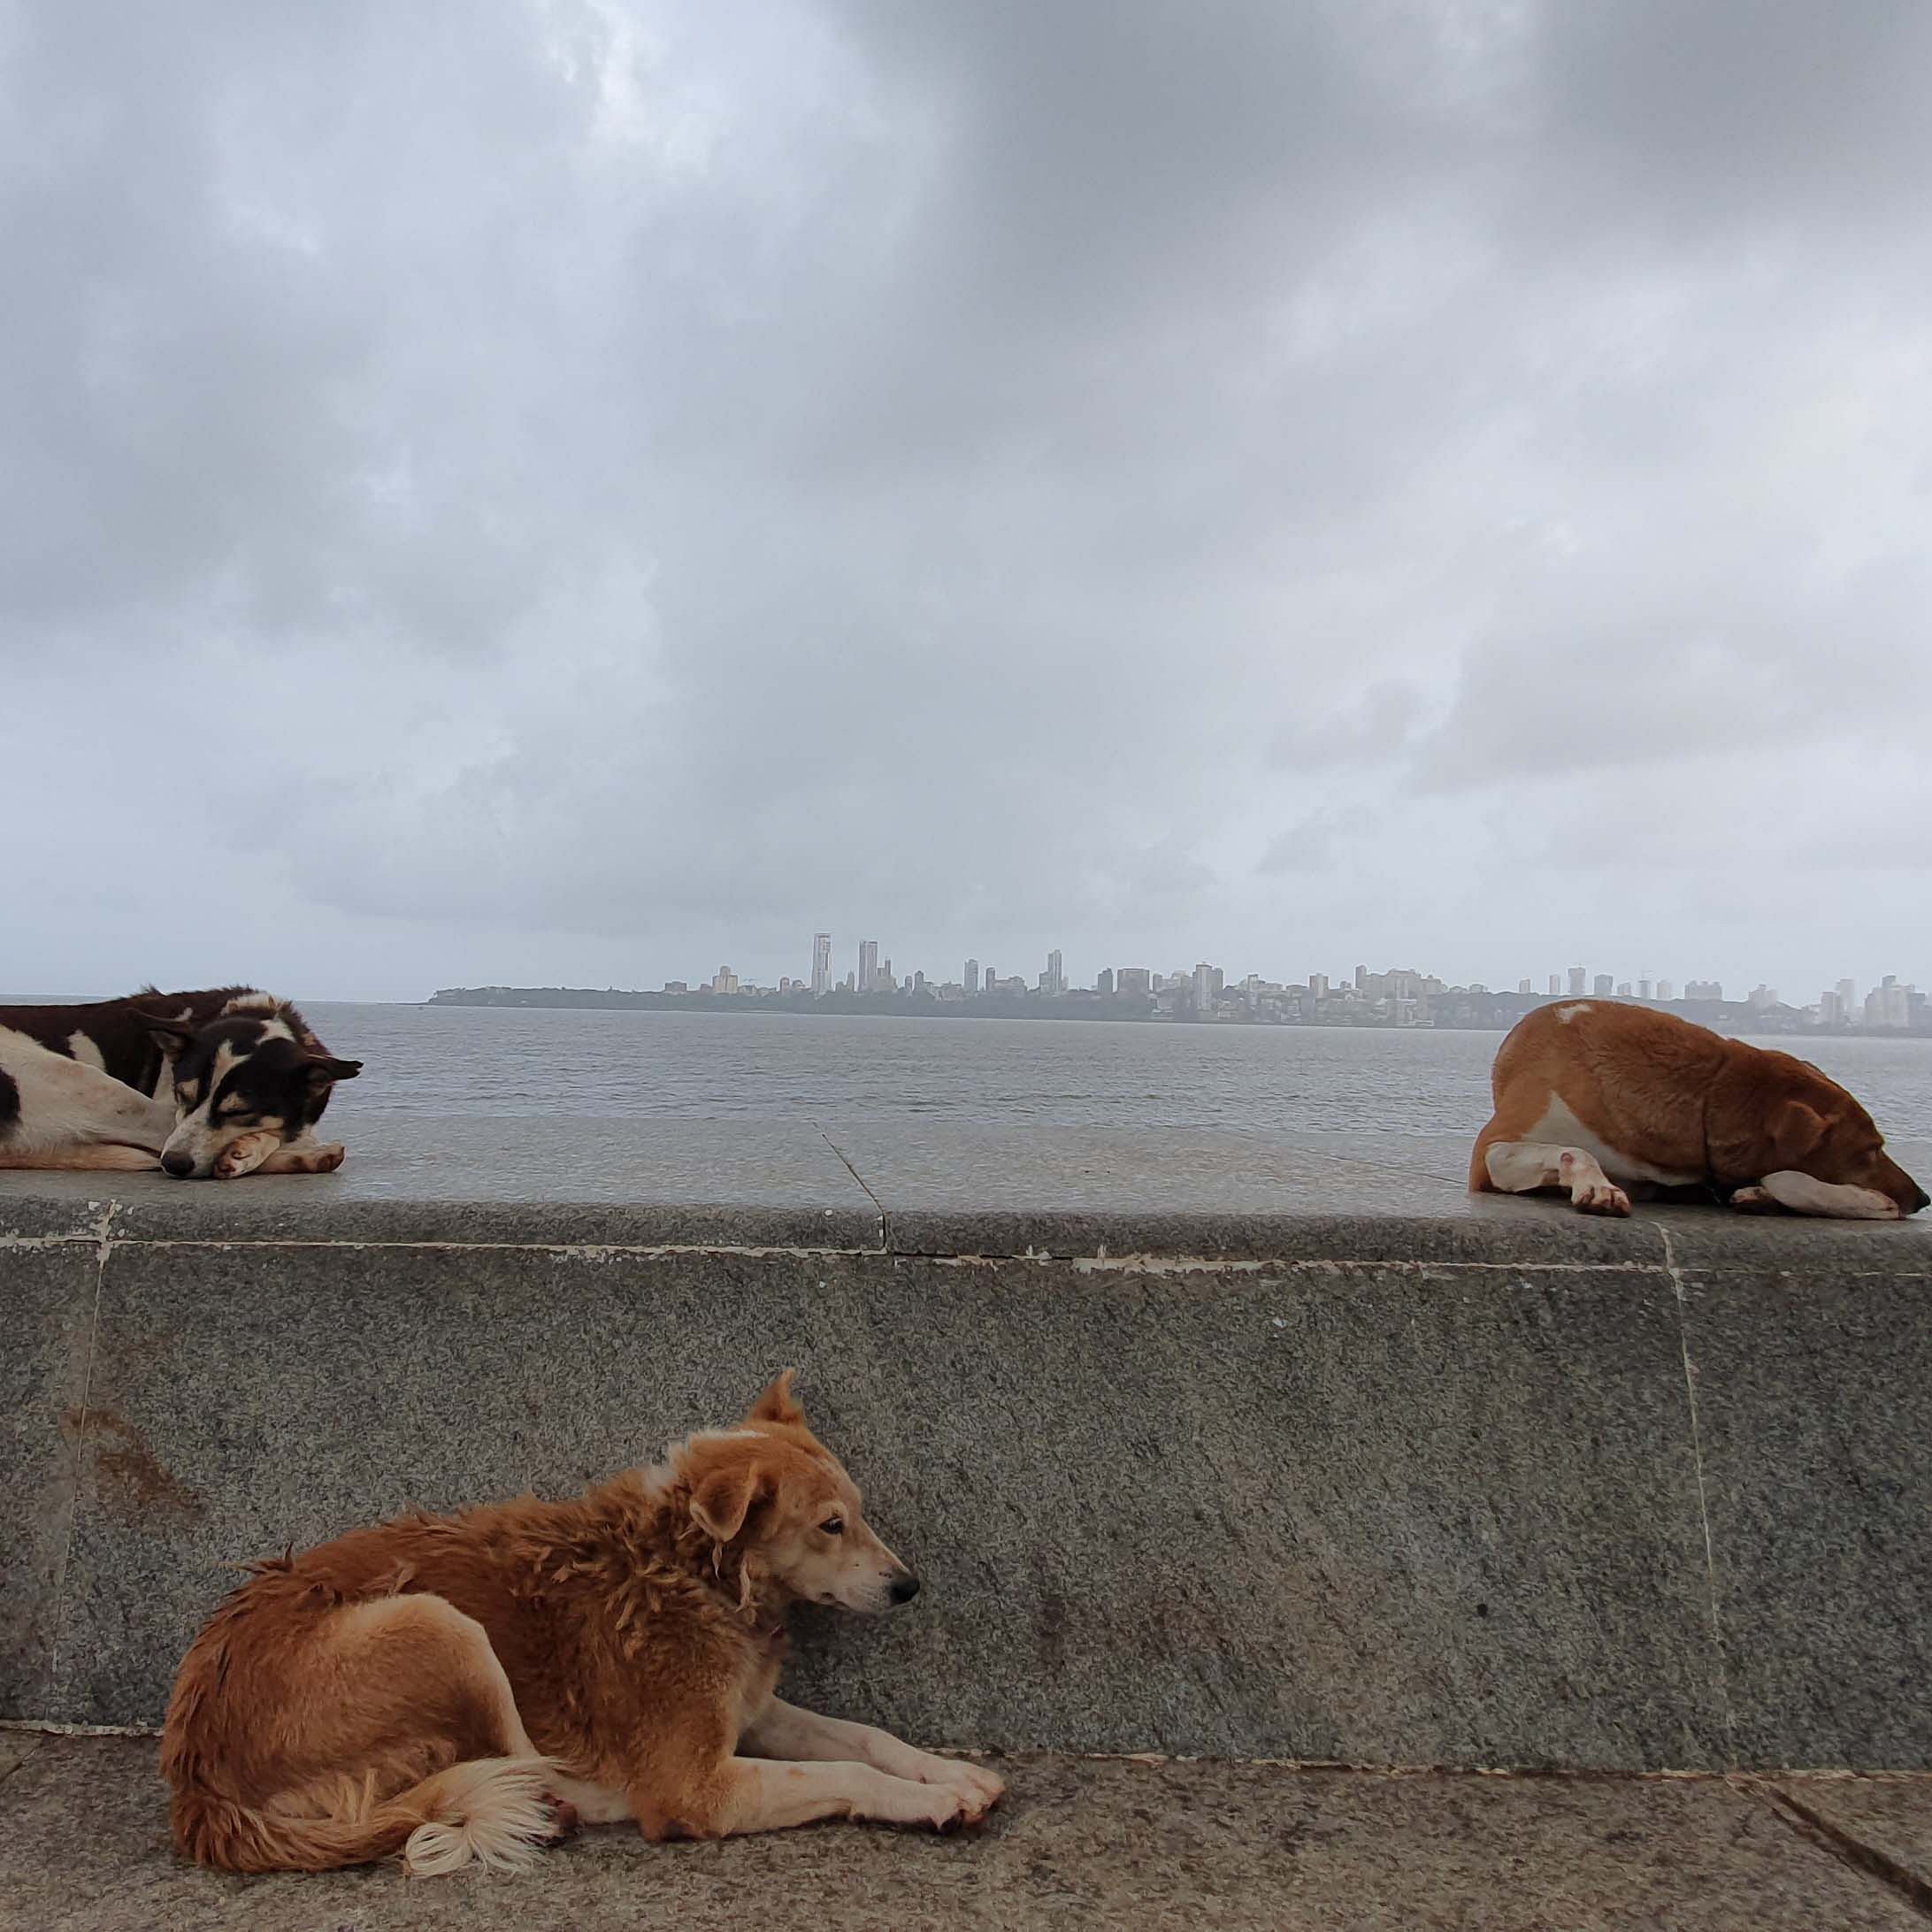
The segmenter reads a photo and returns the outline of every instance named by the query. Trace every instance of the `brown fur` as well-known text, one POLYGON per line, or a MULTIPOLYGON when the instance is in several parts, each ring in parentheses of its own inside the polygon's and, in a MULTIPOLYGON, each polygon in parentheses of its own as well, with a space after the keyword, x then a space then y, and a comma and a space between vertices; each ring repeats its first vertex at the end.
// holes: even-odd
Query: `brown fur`
MULTIPOLYGON (((870 1765, 901 1753, 901 1777, 842 1762, 791 1768, 816 1810, 941 1824, 976 1819, 999 1794, 998 1780, 855 1727, 809 1717, 773 1700, 787 1606, 802 1595, 875 1608, 917 1586, 861 1522, 858 1491, 805 1425, 786 1376, 762 1396, 741 1431, 690 1438, 662 1468, 625 1473, 570 1502, 519 1499, 445 1517, 416 1513, 263 1565, 216 1613, 184 1660, 167 1714, 162 1752, 178 1844, 198 1861, 234 1870, 321 1869, 392 1854, 422 1825, 463 1821, 448 1777, 474 1760, 548 1759, 556 1795, 621 1803, 649 1838, 709 1836, 801 1821, 773 1806, 768 1769, 740 1755, 740 1739, 762 1717, 806 1744, 840 1742, 870 1765)), ((823 1760, 840 1753, 809 1747, 784 1754, 823 1760)))
MULTIPOLYGON (((1807 1062, 1723 1037, 1672 1016, 1600 999, 1554 1002, 1528 1015, 1503 1042, 1491 1071, 1494 1112, 1473 1149, 1469 1184, 1474 1191, 1497 1191, 1489 1163, 1491 1148, 1545 1144, 1544 1123, 1557 1102, 1606 1150, 1602 1165, 1612 1180, 1744 1191, 1753 1207, 1766 1177, 1796 1172, 1833 1187, 1866 1189, 1908 1215, 1928 1204, 1922 1190, 1884 1151, 1882 1137, 1855 1098, 1807 1062), (1673 1177, 1668 1184, 1643 1169, 1673 1177)), ((1628 1212, 1625 1200, 1598 1211, 1628 1212)))

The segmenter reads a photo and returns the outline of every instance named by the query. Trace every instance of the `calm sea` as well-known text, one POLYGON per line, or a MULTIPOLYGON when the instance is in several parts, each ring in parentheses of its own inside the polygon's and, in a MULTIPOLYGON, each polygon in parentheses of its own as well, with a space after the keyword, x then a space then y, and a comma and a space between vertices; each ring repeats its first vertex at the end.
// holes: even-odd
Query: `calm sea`
MULTIPOLYGON (((438 1116, 684 1117, 1083 1124, 1118 1127, 1233 1127, 1468 1137, 1488 1116, 1488 1070, 1499 1033, 1000 1020, 919 1021, 876 1016, 545 1010, 305 1002, 305 1011, 333 1051, 366 1061, 364 1075, 336 1097, 341 1123, 438 1116)), ((1857 1092, 1889 1136, 1932 1138, 1932 1039, 1766 1040, 1805 1054, 1857 1092)))

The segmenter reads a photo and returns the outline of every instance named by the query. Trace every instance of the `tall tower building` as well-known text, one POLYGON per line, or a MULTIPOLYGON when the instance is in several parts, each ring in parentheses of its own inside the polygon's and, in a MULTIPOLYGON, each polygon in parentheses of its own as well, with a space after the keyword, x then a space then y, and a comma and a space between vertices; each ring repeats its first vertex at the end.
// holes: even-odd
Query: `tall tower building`
POLYGON ((876 940, 861 941, 858 952, 856 990, 862 994, 874 991, 878 977, 878 946, 876 940))
POLYGON ((1581 966, 1573 966, 1568 970, 1568 993, 1571 997, 1582 996, 1585 993, 1586 970, 1581 966))
POLYGON ((1599 973, 1594 977, 1592 992, 1598 996, 1607 997, 1613 995, 1614 983, 1612 975, 1599 973))
POLYGON ((1562 992, 1562 978, 1559 974, 1552 973, 1548 976, 1547 984, 1547 993, 1551 996, 1560 996, 1562 992))
POLYGON ((823 997, 831 986, 831 937, 829 933, 817 933, 814 935, 810 989, 814 997, 823 997))
POLYGON ((1051 993, 1057 994, 1065 991, 1065 982, 1062 952, 1057 948, 1049 952, 1047 958, 1047 991, 1051 993))
POLYGON ((965 993, 969 998, 976 996, 979 992, 980 972, 978 962, 974 958, 968 958, 964 964, 962 981, 965 993))

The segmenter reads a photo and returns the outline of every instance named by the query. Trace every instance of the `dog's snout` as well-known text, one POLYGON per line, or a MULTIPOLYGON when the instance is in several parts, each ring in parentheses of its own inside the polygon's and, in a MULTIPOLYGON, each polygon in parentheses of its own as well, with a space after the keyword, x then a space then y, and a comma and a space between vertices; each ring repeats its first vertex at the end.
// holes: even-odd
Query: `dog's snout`
POLYGON ((1911 1213, 1918 1213, 1932 1206, 1932 1199, 1922 1187, 1916 1187, 1915 1192, 1916 1198, 1914 1205, 1907 1211, 1911 1213))
POLYGON ((916 1576, 908 1572, 895 1578, 891 1584, 889 1593, 892 1603, 896 1606, 908 1602, 919 1593, 921 1583, 916 1576))
POLYGON ((165 1173, 177 1177, 186 1177, 192 1174, 195 1163, 191 1155, 180 1152, 168 1152, 162 1156, 161 1164, 165 1173))

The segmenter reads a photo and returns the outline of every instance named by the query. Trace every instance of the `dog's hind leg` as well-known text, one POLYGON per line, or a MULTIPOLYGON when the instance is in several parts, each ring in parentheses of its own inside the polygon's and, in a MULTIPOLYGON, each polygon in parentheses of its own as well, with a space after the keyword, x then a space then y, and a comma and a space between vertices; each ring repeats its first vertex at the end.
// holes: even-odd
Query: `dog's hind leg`
POLYGON ((538 1752, 523 1724, 510 1682, 482 1625, 442 1598, 428 1593, 408 1593, 350 1606, 336 1613, 330 1633, 331 1675, 353 1686, 354 1725, 366 1741, 342 1736, 348 1768, 378 1740, 414 1737, 444 1745, 460 1764, 542 1767, 543 1793, 536 1812, 518 1815, 512 1824, 425 1822, 410 1836, 404 1851, 405 1866, 423 1876, 449 1871, 470 1863, 514 1865, 575 1830, 577 1815, 555 1792, 556 1767, 538 1752))
POLYGON ((1580 1212, 1625 1216, 1632 1211, 1629 1194, 1611 1182, 1593 1154, 1552 1143, 1496 1142, 1483 1150, 1487 1172, 1493 1187, 1505 1192, 1530 1192, 1559 1186, 1569 1192, 1573 1206, 1580 1212))
POLYGON ((0 1169, 29 1169, 45 1171, 127 1171, 158 1170, 158 1155, 140 1147, 97 1142, 34 1152, 0 1148, 0 1169))

